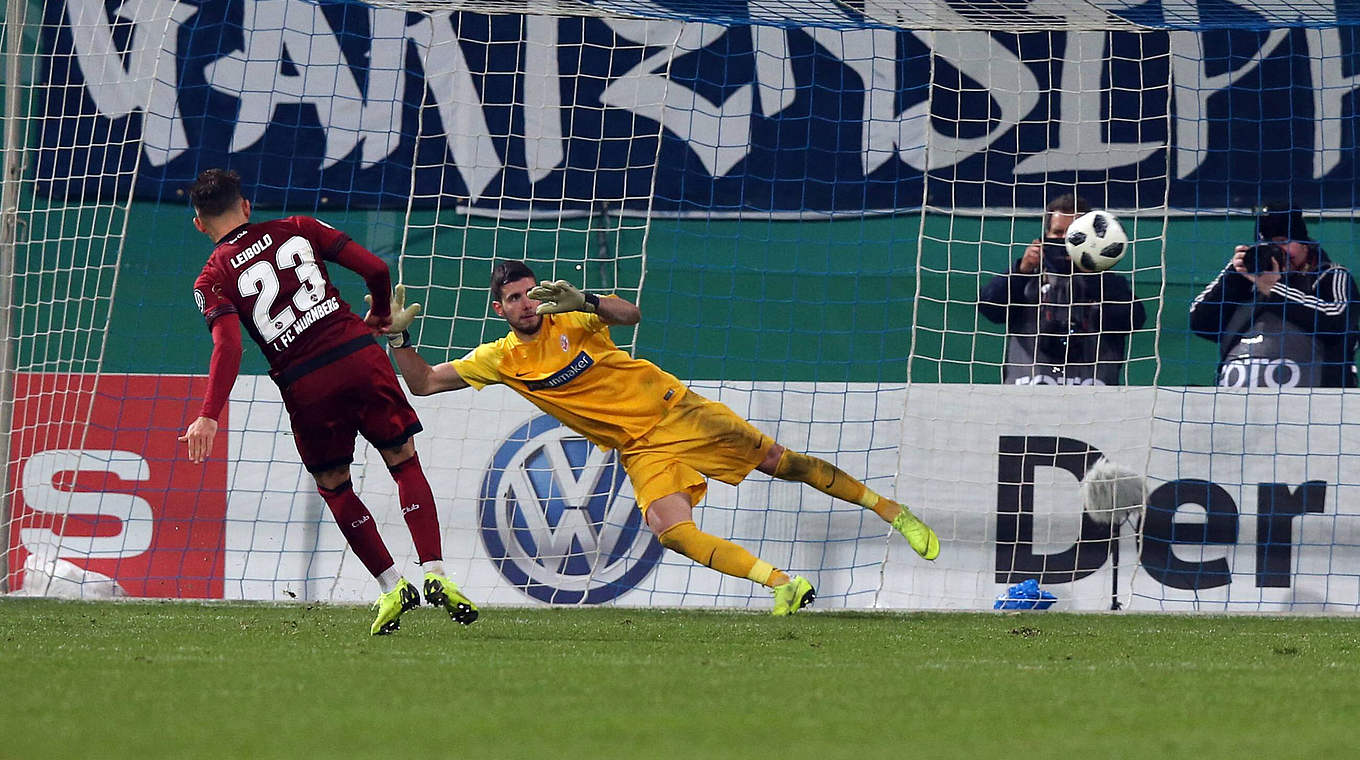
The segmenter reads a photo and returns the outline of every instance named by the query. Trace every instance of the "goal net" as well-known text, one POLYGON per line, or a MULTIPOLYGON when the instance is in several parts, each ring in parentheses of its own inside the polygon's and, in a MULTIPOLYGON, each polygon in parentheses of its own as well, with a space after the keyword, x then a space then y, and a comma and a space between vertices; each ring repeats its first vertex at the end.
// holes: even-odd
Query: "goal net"
MULTIPOLYGON (((9 0, 5 19, 4 202, 0 206, 0 371, 7 459, 1 516, 5 591, 52 595, 367 600, 375 593, 297 458, 283 404, 258 352, 248 345, 212 461, 191 465, 176 438, 199 410, 211 344, 189 294, 212 243, 194 231, 184 189, 203 168, 240 172, 259 219, 306 213, 337 227, 384 258, 424 311, 412 334, 427 361, 451 361, 509 329, 489 308, 489 274, 497 261, 524 260, 538 275, 638 302, 640 326, 612 331, 616 343, 732 408, 788 448, 822 457, 912 508, 941 534, 942 557, 928 564, 873 513, 758 472, 736 487, 713 481, 694 514, 699 526, 817 584, 819 607, 984 609, 1028 579, 1067 609, 1355 610, 1360 604, 1360 552, 1347 390, 1298 387, 1265 360, 1242 365, 1260 388, 1218 388, 1221 341, 1190 319, 1190 305, 1256 231, 1257 209, 1282 202, 1305 210, 1310 232, 1345 265, 1356 193, 1354 28, 1333 9, 1287 3, 828 1, 385 2, 9 0), (1129 239, 1111 270, 1073 275, 1064 242, 1047 234, 1088 207, 1112 214, 1129 239)), ((769 592, 663 551, 645 526, 615 452, 601 451, 502 386, 412 399, 426 427, 416 444, 437 497, 448 571, 479 603, 766 607, 769 592)), ((401 570, 415 562, 391 480, 375 450, 361 441, 352 474, 401 570)), ((346 301, 362 310, 363 281, 331 267, 346 301)))

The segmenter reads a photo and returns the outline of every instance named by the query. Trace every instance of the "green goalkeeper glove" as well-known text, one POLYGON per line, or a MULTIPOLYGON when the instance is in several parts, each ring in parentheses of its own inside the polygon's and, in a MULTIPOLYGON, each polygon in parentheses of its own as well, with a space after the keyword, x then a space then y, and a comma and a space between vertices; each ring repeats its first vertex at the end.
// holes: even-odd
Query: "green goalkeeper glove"
MULTIPOLYGON (((405 304, 406 296, 406 290, 404 284, 396 284, 391 300, 391 322, 385 331, 390 346, 394 348, 401 348, 410 344, 410 338, 408 328, 420 313, 422 308, 420 303, 405 304)), ((372 295, 365 295, 365 301, 372 307, 372 295)))
POLYGON ((545 280, 527 292, 528 297, 542 302, 536 309, 537 314, 552 314, 574 311, 597 312, 599 296, 578 289, 568 281, 560 280, 553 282, 545 280))

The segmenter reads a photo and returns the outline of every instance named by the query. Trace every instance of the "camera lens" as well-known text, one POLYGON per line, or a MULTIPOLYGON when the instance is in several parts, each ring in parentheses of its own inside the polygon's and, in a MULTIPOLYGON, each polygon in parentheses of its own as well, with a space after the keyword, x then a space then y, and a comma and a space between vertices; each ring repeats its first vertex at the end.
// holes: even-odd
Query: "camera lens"
POLYGON ((1258 274, 1276 269, 1283 271, 1285 267, 1285 253, 1281 247, 1272 243, 1260 243, 1251 247, 1243 257, 1243 264, 1249 274, 1258 274), (1271 261, 1276 262, 1273 267, 1271 261))

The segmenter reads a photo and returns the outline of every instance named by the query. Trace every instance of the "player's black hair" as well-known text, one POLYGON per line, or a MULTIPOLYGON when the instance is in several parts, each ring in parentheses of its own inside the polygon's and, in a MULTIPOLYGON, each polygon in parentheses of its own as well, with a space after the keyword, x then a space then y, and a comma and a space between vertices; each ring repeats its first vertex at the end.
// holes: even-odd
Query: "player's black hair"
POLYGON ((1089 202, 1084 198, 1073 193, 1065 193, 1052 199, 1046 206, 1043 221, 1043 228, 1045 236, 1050 227, 1050 221, 1053 213, 1060 213, 1078 215, 1083 214, 1091 210, 1089 202))
POLYGON ((523 261, 502 261, 495 265, 491 273, 490 289, 493 301, 501 301, 503 289, 506 284, 525 278, 536 279, 533 271, 523 261))
POLYGON ((213 217, 218 216, 231 209, 241 198, 241 177, 236 171, 217 168, 203 170, 188 191, 189 198, 199 216, 213 217))

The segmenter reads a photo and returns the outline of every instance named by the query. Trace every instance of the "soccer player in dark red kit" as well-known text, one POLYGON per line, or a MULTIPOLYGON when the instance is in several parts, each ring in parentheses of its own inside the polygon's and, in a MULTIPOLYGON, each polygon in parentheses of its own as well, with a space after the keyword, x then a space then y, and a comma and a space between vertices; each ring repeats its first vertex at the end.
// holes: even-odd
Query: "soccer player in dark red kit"
POLYGON ((401 614, 421 604, 419 594, 395 567, 369 510, 354 492, 350 473, 356 434, 361 434, 378 450, 396 482, 402 511, 424 572, 424 596, 430 604, 444 607, 454 621, 470 625, 478 616, 477 609, 444 574, 438 518, 431 489, 421 467, 412 438, 422 427, 375 336, 384 329, 406 327, 392 324, 389 270, 387 264, 343 233, 314 218, 301 215, 251 224, 251 203, 242 196, 240 178, 234 170, 203 170, 188 192, 196 213, 192 224, 216 244, 195 285, 194 296, 213 337, 207 394, 199 414, 179 440, 188 444, 188 459, 199 464, 210 456, 218 428, 217 421, 240 369, 242 325, 263 351, 287 409, 299 454, 351 548, 378 582, 381 590, 372 635, 398 631, 401 614), (326 262, 334 262, 361 275, 371 293, 372 308, 362 320, 352 312, 327 275, 326 262))

